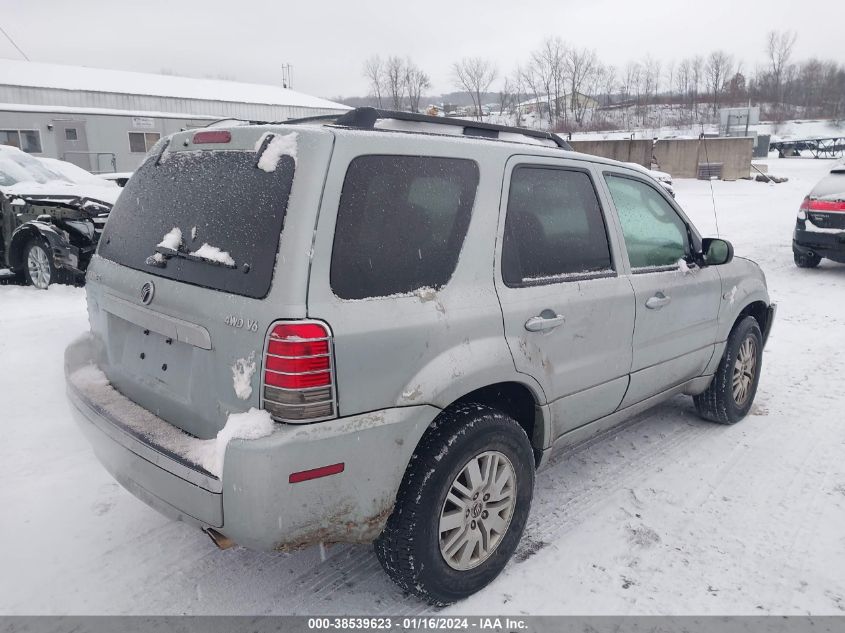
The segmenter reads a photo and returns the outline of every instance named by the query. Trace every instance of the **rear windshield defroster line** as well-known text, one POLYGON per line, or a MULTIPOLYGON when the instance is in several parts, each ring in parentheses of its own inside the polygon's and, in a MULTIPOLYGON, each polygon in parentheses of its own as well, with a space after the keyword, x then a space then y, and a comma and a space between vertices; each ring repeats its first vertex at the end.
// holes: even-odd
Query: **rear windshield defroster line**
POLYGON ((253 151, 204 151, 174 152, 161 161, 147 160, 133 175, 112 210, 99 245, 99 255, 116 263, 154 275, 252 298, 263 298, 270 290, 278 247, 294 175, 295 161, 291 156, 282 156, 275 170, 268 172, 257 168, 253 151), (184 257, 162 257, 160 245, 167 234, 175 235, 174 228, 181 234, 180 252, 184 257), (234 263, 229 267, 192 254, 216 253, 215 249, 228 255, 234 263))

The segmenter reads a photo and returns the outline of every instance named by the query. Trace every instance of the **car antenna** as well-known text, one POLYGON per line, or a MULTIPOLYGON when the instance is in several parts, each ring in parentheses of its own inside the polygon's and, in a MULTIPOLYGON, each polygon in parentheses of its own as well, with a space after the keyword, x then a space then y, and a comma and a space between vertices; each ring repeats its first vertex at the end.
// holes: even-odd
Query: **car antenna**
POLYGON ((704 124, 702 121, 701 128, 700 139, 703 145, 705 153, 705 160, 707 161, 708 169, 707 173, 708 177, 707 179, 710 187, 711 199, 715 222, 716 236, 720 238, 720 232, 713 185, 712 182, 712 176, 710 175, 709 168, 710 163, 707 149, 706 136, 704 130, 704 124))

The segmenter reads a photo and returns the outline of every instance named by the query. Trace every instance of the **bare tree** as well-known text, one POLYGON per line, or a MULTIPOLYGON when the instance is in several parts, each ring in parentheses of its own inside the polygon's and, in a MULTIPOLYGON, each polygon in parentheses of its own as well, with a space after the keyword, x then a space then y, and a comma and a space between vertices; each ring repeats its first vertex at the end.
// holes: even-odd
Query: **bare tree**
POLYGON ((518 78, 517 83, 525 87, 525 92, 532 96, 534 101, 535 111, 539 117, 541 111, 543 79, 538 73, 533 63, 530 63, 523 67, 518 67, 516 72, 518 78))
POLYGON ((627 128, 629 124, 628 116, 629 106, 633 103, 635 106, 635 115, 639 115, 639 109, 640 105, 639 101, 640 81, 641 69, 639 63, 631 61, 626 66, 622 86, 623 99, 625 103, 624 116, 624 124, 627 128), (636 101, 631 101, 636 97, 636 101))
POLYGON ((683 58, 679 64, 675 76, 675 83, 674 88, 682 104, 691 103, 690 89, 692 69, 692 62, 687 58, 683 58))
POLYGON ((372 95, 376 98, 378 107, 382 109, 382 93, 384 82, 384 65, 379 55, 374 55, 366 60, 364 66, 364 75, 369 82, 372 95))
POLYGON ((604 66, 603 80, 601 86, 601 90, 605 97, 605 105, 611 105, 611 95, 616 91, 618 82, 617 83, 616 69, 613 65, 604 66))
POLYGON ((423 90, 430 88, 431 84, 429 76, 412 62, 409 58, 405 61, 404 76, 405 91, 407 92, 410 110, 413 112, 418 112, 421 95, 423 90))
POLYGON ((511 83, 512 91, 511 100, 514 118, 514 125, 518 127, 522 125, 522 108, 521 106, 522 98, 526 91, 522 70, 518 66, 514 71, 511 83))
POLYGON ((477 119, 481 120, 482 114, 481 106, 482 96, 487 91, 497 75, 497 69, 490 60, 477 57, 469 57, 453 64, 453 72, 455 85, 464 89, 470 96, 475 106, 477 119))
POLYGON ((706 65, 706 71, 709 89, 713 92, 713 114, 717 114, 719 92, 721 91, 728 76, 730 75, 733 64, 731 56, 721 50, 711 52, 706 65))
POLYGON ((592 78, 596 71, 598 63, 595 50, 583 48, 584 49, 568 49, 566 57, 566 68, 570 90, 570 108, 575 114, 576 122, 580 124, 584 109, 578 105, 586 101, 582 94, 585 83, 592 78))
POLYGON ((534 92, 538 116, 541 112, 541 101, 547 106, 550 127, 554 127, 561 112, 560 104, 563 90, 563 63, 565 46, 559 38, 547 38, 539 49, 532 52, 526 71, 526 77, 535 88, 534 92))
POLYGON ((575 120, 580 126, 585 123, 587 110, 591 108, 591 121, 599 104, 598 97, 603 87, 607 86, 607 74, 613 75, 613 71, 612 67, 606 67, 599 63, 595 63, 590 70, 581 83, 574 113, 575 120))
POLYGON ((499 115, 502 116, 514 103, 514 88, 512 81, 509 77, 505 77, 502 88, 499 92, 499 115))
POLYGON ((549 102, 550 124, 553 128, 562 117, 566 123, 567 115, 567 106, 565 96, 565 76, 567 65, 567 59, 570 52, 566 44, 558 37, 550 38, 545 40, 541 49, 536 54, 544 65, 548 75, 549 83, 547 87, 547 97, 549 102))
POLYGON ((648 106, 653 103, 653 96, 657 94, 659 85, 661 63, 650 56, 646 56, 642 63, 642 94, 644 107, 642 113, 641 123, 645 124, 648 111, 648 106))
POLYGON ((793 31, 770 31, 767 35, 766 50, 770 63, 775 92, 774 97, 778 105, 782 105, 784 100, 783 81, 784 68, 788 65, 791 56, 793 47, 797 38, 797 34, 793 31))
POLYGON ((675 60, 672 58, 666 66, 665 74, 666 78, 666 92, 670 94, 674 88, 675 66, 675 60))
POLYGON ((403 101, 405 86, 405 66, 403 60, 397 56, 391 56, 386 60, 384 68, 384 77, 387 94, 391 97, 393 110, 401 110, 403 101))
POLYGON ((698 55, 693 58, 691 65, 691 104, 693 107, 696 119, 698 119, 698 107, 699 97, 704 71, 704 61, 702 56, 698 55))

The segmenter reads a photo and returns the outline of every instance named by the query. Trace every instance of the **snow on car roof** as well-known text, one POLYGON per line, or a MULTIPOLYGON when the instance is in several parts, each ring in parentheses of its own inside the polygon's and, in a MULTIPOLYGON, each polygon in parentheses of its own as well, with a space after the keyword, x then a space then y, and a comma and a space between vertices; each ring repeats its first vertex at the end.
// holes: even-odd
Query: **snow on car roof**
POLYGON ((83 67, 4 59, 0 59, 0 84, 18 86, 117 93, 259 104, 297 106, 338 110, 349 110, 348 106, 274 85, 245 83, 213 79, 201 79, 177 76, 83 67))

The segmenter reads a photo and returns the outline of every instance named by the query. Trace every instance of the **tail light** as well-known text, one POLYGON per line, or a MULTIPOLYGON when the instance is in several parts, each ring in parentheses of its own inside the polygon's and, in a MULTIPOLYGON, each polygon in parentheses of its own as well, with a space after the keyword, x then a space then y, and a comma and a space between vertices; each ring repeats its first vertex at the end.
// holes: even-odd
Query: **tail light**
POLYGON ((829 212, 845 212, 845 201, 837 200, 831 200, 809 199, 810 198, 804 200, 808 205, 806 210, 810 211, 829 212))
POLYGON ((333 349, 331 332, 325 324, 315 321, 285 321, 272 324, 265 347, 263 370, 262 405, 278 422, 308 423, 336 417, 336 390, 333 359, 333 349))

